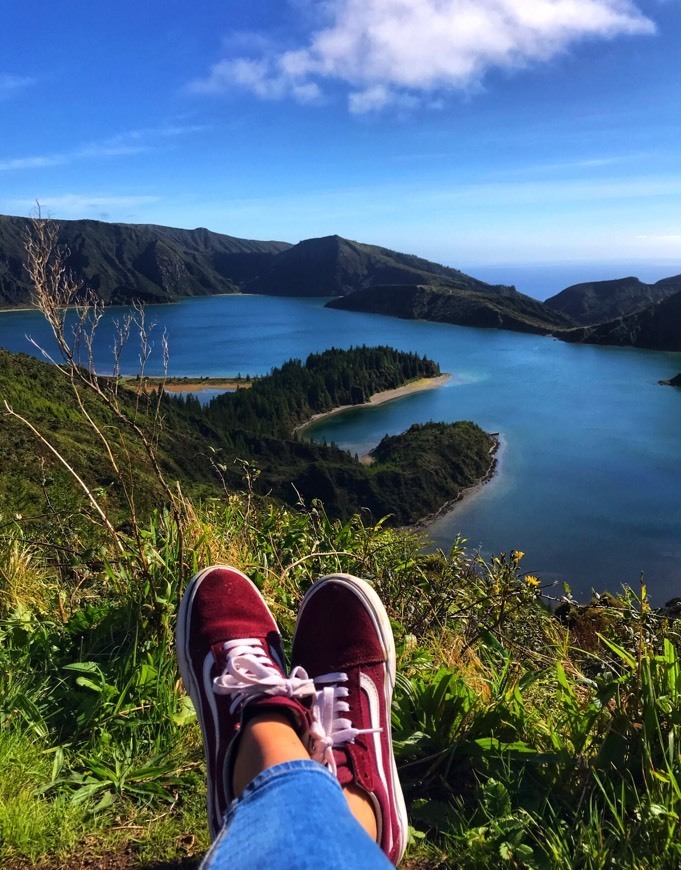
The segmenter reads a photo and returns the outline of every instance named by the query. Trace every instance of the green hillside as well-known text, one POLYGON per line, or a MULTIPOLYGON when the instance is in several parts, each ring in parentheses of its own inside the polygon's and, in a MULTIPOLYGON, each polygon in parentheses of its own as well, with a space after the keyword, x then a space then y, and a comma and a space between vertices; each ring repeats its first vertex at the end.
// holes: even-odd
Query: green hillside
POLYGON ((244 289, 249 292, 297 296, 343 296, 375 285, 411 282, 425 282, 463 288, 470 291, 503 295, 516 293, 513 289, 502 285, 489 285, 458 270, 428 261, 424 259, 383 248, 344 239, 336 235, 322 238, 305 240, 272 258, 266 271, 244 285, 244 289))
MULTIPOLYGON (((117 304, 137 299, 147 302, 170 302, 181 296, 207 295, 238 292, 242 283, 258 274, 272 257, 289 247, 288 243, 246 240, 215 233, 203 228, 188 230, 152 225, 119 224, 88 220, 58 222, 59 243, 70 251, 66 261, 70 270, 106 303, 117 304)), ((24 239, 31 229, 31 220, 0 215, 0 306, 24 305, 30 300, 32 289, 24 266, 24 239)))
POLYGON ((392 719, 395 756, 407 803, 411 835, 404 870, 428 868, 677 868, 681 863, 681 599, 654 611, 644 586, 601 593, 583 603, 526 570, 520 549, 483 559, 456 541, 448 552, 428 552, 424 536, 388 524, 411 522, 491 472, 494 440, 472 423, 417 425, 376 445, 367 466, 335 447, 308 443, 292 435, 297 424, 339 402, 362 403, 370 392, 439 373, 436 362, 383 347, 328 351, 284 364, 247 390, 215 400, 205 411, 197 401, 140 392, 140 384, 98 378, 68 365, 64 373, 36 359, 0 352, 0 865, 8 870, 197 868, 209 844, 205 807, 205 764, 196 714, 178 676, 173 644, 178 603, 192 575, 210 563, 233 564, 251 577, 274 612, 289 655, 298 606, 307 587, 320 575, 343 571, 366 578, 383 598, 395 633, 398 670, 392 719))
MULTIPOLYGON (((137 299, 147 302, 171 302, 179 297, 239 292, 300 296, 333 296, 346 294, 377 283, 426 280, 483 292, 506 294, 516 292, 507 287, 488 285, 457 270, 413 256, 332 236, 306 240, 294 245, 283 242, 254 241, 218 234, 203 228, 189 230, 151 225, 119 224, 88 220, 58 222, 59 244, 68 249, 67 264, 73 274, 105 302, 119 304, 137 299)), ((31 288, 24 266, 24 239, 32 227, 29 219, 0 215, 0 307, 27 304, 31 297, 31 288)))
POLYGON ((663 300, 648 306, 641 311, 594 326, 589 326, 567 331, 558 336, 568 341, 607 345, 628 346, 658 350, 681 351, 681 291, 677 291, 663 300))
MULTIPOLYGON (((424 554, 422 538, 355 515, 344 521, 330 519, 321 503, 295 510, 255 496, 246 477, 241 489, 192 500, 175 493, 172 505, 131 515, 112 533, 77 499, 51 491, 42 511, 26 514, 6 502, 0 532, 0 861, 6 869, 197 867, 209 844, 206 821, 204 759, 196 716, 178 678, 174 649, 175 614, 185 585, 200 566, 230 562, 252 577, 274 612, 289 651, 300 598, 316 576, 340 571, 362 576, 374 585, 387 606, 396 637, 399 672, 393 708, 394 747, 409 814, 410 842, 403 868, 671 868, 679 866, 681 802, 681 681, 678 601, 657 613, 648 604, 644 589, 617 597, 601 594, 582 607, 566 598, 552 614, 539 593, 560 594, 523 569, 523 554, 516 550, 488 560, 467 556, 458 542, 449 553, 424 554)), ((382 445, 383 459, 413 457, 411 444, 382 445)), ((39 453, 24 470, 44 474, 39 453)))
POLYGON ((370 287, 327 303, 327 307, 391 315, 407 319, 421 319, 474 327, 508 329, 516 331, 545 334, 571 327, 575 324, 569 317, 511 288, 503 288, 503 292, 498 292, 499 288, 492 287, 471 289, 459 285, 451 286, 420 284, 394 284, 370 287))

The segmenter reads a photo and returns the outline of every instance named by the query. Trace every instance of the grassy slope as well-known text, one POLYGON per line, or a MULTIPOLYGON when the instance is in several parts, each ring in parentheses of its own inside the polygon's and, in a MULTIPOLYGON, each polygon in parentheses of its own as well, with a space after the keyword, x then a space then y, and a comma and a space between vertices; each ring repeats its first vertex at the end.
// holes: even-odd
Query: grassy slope
MULTIPOLYGON (((298 296, 334 296, 354 292, 370 285, 401 282, 430 283, 493 296, 520 297, 513 288, 503 285, 490 285, 454 269, 418 257, 333 236, 305 240, 295 245, 241 239, 215 233, 203 228, 187 230, 151 225, 119 224, 89 221, 64 221, 59 224, 59 243, 69 249, 68 263, 71 270, 106 302, 123 303, 137 298, 148 302, 168 302, 180 296, 240 292, 298 296)), ((23 264, 23 243, 31 223, 27 219, 0 215, 0 306, 28 304, 32 291, 23 264)))
MULTIPOLYGON (((116 303, 139 299, 150 302, 168 302, 180 296, 237 292, 241 282, 250 279, 264 269, 269 259, 288 247, 288 243, 245 240, 211 232, 205 229, 187 230, 151 225, 119 224, 88 220, 59 222, 59 242, 69 250, 68 264, 72 271, 106 302, 116 303)), ((23 239, 31 227, 28 219, 0 215, 0 306, 27 304, 31 297, 32 289, 22 264, 24 258, 23 239)))
POLYGON ((653 285, 644 283, 635 277, 584 283, 570 286, 554 296, 546 300, 546 305, 571 317, 579 324, 589 326, 610 321, 637 312, 666 298, 681 289, 681 275, 659 281, 653 285))
POLYGON ((563 332, 557 336, 568 341, 620 346, 629 346, 659 350, 681 351, 681 291, 677 290, 672 295, 635 313, 593 326, 583 327, 563 332))

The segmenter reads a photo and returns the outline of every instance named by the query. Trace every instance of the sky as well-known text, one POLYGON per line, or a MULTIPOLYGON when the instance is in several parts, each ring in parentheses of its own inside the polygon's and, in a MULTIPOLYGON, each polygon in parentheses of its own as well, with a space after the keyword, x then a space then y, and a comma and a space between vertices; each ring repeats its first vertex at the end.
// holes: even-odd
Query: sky
POLYGON ((61 220, 80 218, 207 228, 239 237, 290 241, 333 234, 418 255, 497 281, 524 276, 526 292, 557 275, 599 278, 636 274, 648 281, 681 272, 681 0, 203 0, 199 4, 176 0, 48 3, 42 0, 0 5, 0 214, 28 215, 38 200, 47 214, 61 220))

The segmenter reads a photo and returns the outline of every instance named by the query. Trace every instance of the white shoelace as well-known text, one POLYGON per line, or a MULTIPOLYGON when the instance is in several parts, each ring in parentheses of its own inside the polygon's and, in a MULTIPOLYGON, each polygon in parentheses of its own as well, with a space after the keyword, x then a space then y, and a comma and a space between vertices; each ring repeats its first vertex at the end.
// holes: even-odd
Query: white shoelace
POLYGON ((326 765, 333 774, 337 774, 337 767, 333 752, 333 748, 338 748, 349 742, 354 742, 358 735, 381 732, 382 728, 368 729, 358 729, 353 726, 351 720, 342 714, 349 712, 349 704, 344 700, 349 694, 347 687, 338 684, 348 681, 347 675, 343 673, 329 673, 315 678, 315 685, 330 683, 317 691, 313 706, 313 722, 308 733, 310 741, 310 755, 312 759, 326 765))
POLYGON ((257 697, 266 696, 281 696, 298 699, 315 695, 314 682, 301 667, 294 668, 287 679, 272 664, 271 658, 257 639, 247 638, 224 642, 223 649, 227 654, 226 667, 222 674, 213 680, 213 691, 218 694, 226 694, 232 697, 229 713, 234 713, 239 706, 257 697))

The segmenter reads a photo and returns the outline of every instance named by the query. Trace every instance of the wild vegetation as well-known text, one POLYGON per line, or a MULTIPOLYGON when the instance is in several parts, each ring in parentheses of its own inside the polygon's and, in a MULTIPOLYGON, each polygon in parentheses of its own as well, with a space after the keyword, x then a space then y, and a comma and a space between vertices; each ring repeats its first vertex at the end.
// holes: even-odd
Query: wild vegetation
POLYGON ((493 328, 540 334, 549 334, 572 327, 575 323, 571 317, 517 291, 512 287, 488 287, 484 289, 454 282, 443 284, 419 282, 420 283, 375 284, 341 298, 330 300, 326 306, 330 308, 384 314, 409 319, 418 319, 485 328, 493 328))
POLYGON ((82 500, 49 517, 3 517, 0 543, 0 858, 4 866, 79 866, 80 856, 116 855, 120 866, 153 866, 155 862, 200 855, 207 846, 200 737, 193 712, 178 680, 173 650, 174 614, 185 584, 198 567, 215 562, 233 563, 249 573, 265 594, 289 644, 299 598, 316 575, 339 570, 362 575, 376 585, 392 616, 399 652, 399 675, 393 718, 398 764, 409 807, 413 838, 405 866, 612 867, 676 867, 679 863, 681 688, 679 621, 651 611, 644 591, 596 600, 582 611, 554 616, 543 603, 540 579, 525 574, 519 551, 489 561, 465 556, 460 542, 448 553, 423 555, 419 536, 360 521, 331 521, 319 503, 305 512, 262 501, 247 490, 194 506, 184 500, 178 521, 164 509, 114 539, 92 523, 82 500))
POLYGON ((255 381, 250 389, 224 394, 213 399, 206 410, 206 418, 223 430, 243 429, 253 433, 288 438, 295 429, 313 416, 341 406, 363 404, 374 394, 396 388, 416 379, 434 377, 440 374, 439 364, 413 353, 402 352, 386 346, 370 347, 363 346, 342 350, 333 348, 317 354, 310 354, 304 364, 299 360, 291 360, 272 371, 268 377, 255 381))
MULTIPOLYGON (((336 235, 302 241, 295 245, 284 242, 240 239, 199 228, 191 230, 153 225, 113 223, 89 220, 59 222, 57 239, 66 252, 66 261, 71 272, 107 303, 122 304, 138 300, 149 302, 170 302, 180 297, 242 292, 292 296, 333 296, 346 294, 375 283, 420 282, 443 283, 485 292, 509 289, 494 287, 454 269, 411 255, 344 239, 336 235)), ((0 306, 26 305, 32 297, 33 286, 23 267, 25 234, 33 229, 30 219, 0 215, 0 306)))
POLYGON ((663 279, 653 284, 646 283, 633 276, 612 280, 589 282, 572 285, 546 300, 547 305, 571 317, 580 325, 587 326, 608 322, 643 310, 681 291, 681 275, 663 279))

